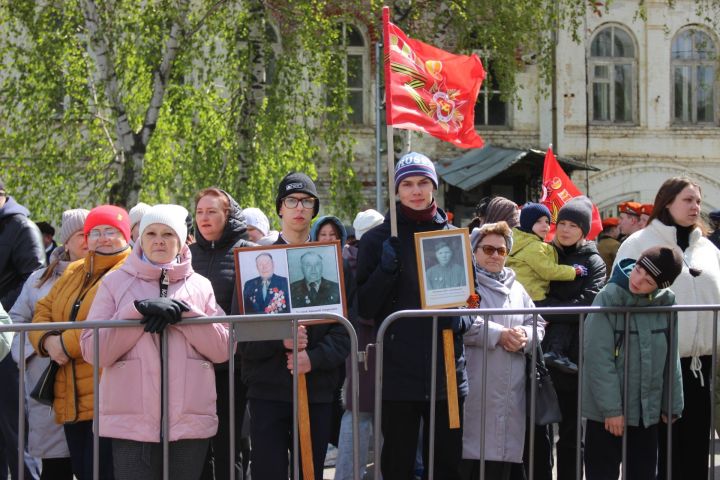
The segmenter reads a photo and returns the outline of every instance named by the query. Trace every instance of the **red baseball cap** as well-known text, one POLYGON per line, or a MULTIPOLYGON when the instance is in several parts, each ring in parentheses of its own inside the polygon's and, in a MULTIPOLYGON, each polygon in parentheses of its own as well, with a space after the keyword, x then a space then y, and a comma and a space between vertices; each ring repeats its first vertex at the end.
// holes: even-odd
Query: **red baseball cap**
POLYGON ((631 215, 640 216, 642 212, 642 205, 638 202, 628 201, 619 204, 618 209, 619 213, 623 213, 631 215))
POLYGON ((615 217, 609 217, 602 220, 602 227, 605 228, 617 226, 619 225, 619 218, 615 217))

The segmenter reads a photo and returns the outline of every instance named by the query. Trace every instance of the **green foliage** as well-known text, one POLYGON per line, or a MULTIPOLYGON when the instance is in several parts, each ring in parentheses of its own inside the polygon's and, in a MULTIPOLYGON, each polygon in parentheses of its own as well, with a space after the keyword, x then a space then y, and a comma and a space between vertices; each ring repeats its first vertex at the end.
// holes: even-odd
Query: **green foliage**
MULTIPOLYGON (((0 144, 4 177, 11 193, 28 206, 35 215, 57 221, 63 208, 89 206, 108 201, 111 189, 134 184, 132 174, 140 179, 139 199, 150 203, 173 201, 192 208, 193 193, 211 184, 226 189, 244 205, 259 206, 272 217, 276 185, 282 175, 299 169, 319 178, 331 197, 322 203, 333 213, 349 217, 357 209, 359 184, 353 173, 352 144, 348 132, 345 80, 336 61, 340 47, 335 41, 338 16, 328 2, 313 0, 278 2, 255 0, 144 1, 64 0, 56 2, 17 1, 0 3, 0 23, 7 34, 0 36, 0 54, 12 68, 0 78, 0 144), (179 28, 178 50, 165 81, 166 88, 152 100, 173 24, 179 28), (91 38, 105 42, 114 75, 104 78, 91 38), (268 14, 279 27, 281 51, 276 52, 264 33, 268 14), (87 19, 87 4, 96 7, 99 35, 91 37, 92 29, 87 19), (132 145, 123 144, 120 135, 124 118, 134 134, 132 145), (156 123, 148 120, 154 106, 159 107, 156 123), (141 158, 140 171, 132 164, 133 154, 141 158), (265 72, 272 72, 272 82, 264 81, 265 72)), ((127 203, 135 198, 121 197, 127 203)))

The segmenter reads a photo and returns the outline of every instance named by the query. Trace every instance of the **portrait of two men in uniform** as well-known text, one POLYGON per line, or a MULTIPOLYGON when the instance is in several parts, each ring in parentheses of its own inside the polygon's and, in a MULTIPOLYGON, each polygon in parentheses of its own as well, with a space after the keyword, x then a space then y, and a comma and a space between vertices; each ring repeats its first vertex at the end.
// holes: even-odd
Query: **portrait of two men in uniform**
POLYGON ((301 247, 283 246, 259 247, 239 249, 235 252, 240 280, 243 309, 243 314, 275 314, 295 312, 322 311, 343 314, 343 303, 341 279, 342 275, 341 271, 342 265, 339 261, 338 247, 334 245, 305 245, 301 247))

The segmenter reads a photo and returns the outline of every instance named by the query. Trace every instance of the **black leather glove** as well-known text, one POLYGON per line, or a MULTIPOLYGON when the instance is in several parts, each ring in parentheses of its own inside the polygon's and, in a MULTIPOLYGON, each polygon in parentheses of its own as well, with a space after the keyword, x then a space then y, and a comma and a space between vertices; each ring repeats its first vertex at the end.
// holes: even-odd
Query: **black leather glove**
POLYGON ((160 333, 170 324, 164 317, 156 315, 150 315, 144 317, 141 321, 144 325, 144 331, 150 333, 160 333))
POLYGON ((400 247, 400 243, 398 237, 390 237, 384 241, 382 245, 382 249, 380 265, 381 269, 386 273, 392 274, 396 273, 400 265, 399 255, 400 247))
POLYGON ((182 312, 186 312, 190 310, 189 306, 184 301, 168 298, 154 298, 156 299, 136 300, 134 303, 136 308, 143 316, 141 323, 145 324, 145 332, 158 333, 164 329, 169 324, 175 324, 181 320, 182 312))

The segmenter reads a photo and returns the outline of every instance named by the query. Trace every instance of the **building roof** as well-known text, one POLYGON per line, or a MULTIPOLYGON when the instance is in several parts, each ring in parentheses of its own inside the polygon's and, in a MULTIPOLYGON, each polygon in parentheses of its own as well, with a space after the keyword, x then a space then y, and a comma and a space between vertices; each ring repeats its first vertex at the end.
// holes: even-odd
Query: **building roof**
MULTIPOLYGON (((544 162, 545 152, 533 149, 517 149, 497 147, 486 144, 483 148, 470 150, 466 153, 453 159, 446 159, 436 162, 436 170, 439 176, 446 182, 463 190, 470 190, 502 173, 515 164, 522 161, 527 162, 544 162)), ((558 157, 559 162, 567 173, 577 170, 599 171, 599 169, 585 163, 565 157, 558 157)))

